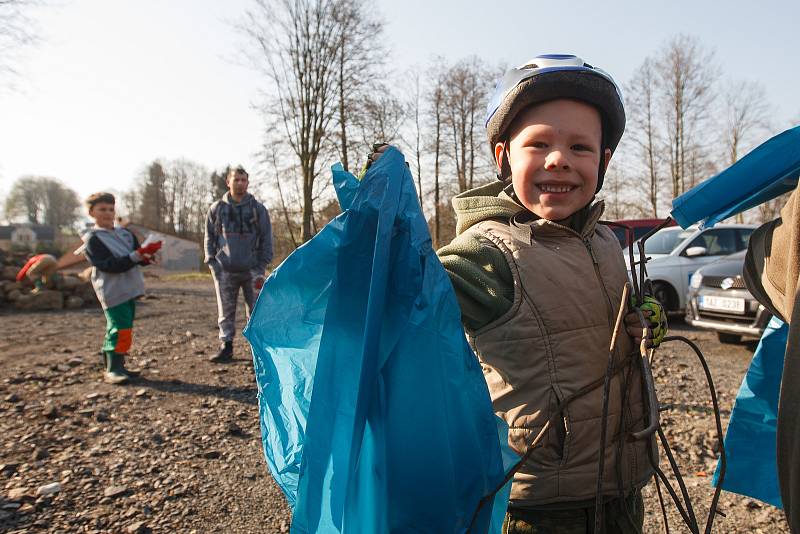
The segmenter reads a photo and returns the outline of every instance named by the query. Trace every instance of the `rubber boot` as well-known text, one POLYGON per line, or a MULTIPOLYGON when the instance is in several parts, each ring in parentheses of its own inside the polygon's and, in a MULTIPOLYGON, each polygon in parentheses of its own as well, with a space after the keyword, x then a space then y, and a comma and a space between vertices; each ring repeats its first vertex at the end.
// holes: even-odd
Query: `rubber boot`
POLYGON ((124 355, 114 352, 106 352, 106 370, 104 374, 104 382, 111 384, 123 384, 128 382, 130 378, 124 367, 124 355))
POLYGON ((216 363, 227 363, 232 361, 233 357, 233 346, 232 341, 224 341, 220 346, 219 351, 213 356, 209 358, 209 361, 216 363))
POLYGON ((120 356, 122 357, 122 361, 123 367, 122 366, 123 373, 127 375, 130 378, 135 378, 140 376, 140 372, 138 371, 134 371, 125 367, 125 360, 127 356, 127 353, 121 353, 120 356))

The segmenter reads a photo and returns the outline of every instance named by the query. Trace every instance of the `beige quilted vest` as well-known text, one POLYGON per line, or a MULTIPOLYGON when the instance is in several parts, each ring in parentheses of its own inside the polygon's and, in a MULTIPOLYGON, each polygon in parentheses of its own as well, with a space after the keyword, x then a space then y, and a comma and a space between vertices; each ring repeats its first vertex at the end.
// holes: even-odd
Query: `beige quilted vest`
MULTIPOLYGON (((523 224, 484 220, 467 231, 480 233, 496 244, 506 257, 514 277, 515 297, 510 311, 476 332, 469 332, 470 341, 481 362, 496 413, 509 424, 509 444, 521 455, 563 398, 605 375, 612 329, 619 307, 627 272, 617 239, 607 227, 596 224, 603 210, 597 206, 581 235, 566 227, 544 220, 523 224)), ((541 445, 514 478, 510 502, 519 506, 536 506, 559 502, 591 500, 595 498, 600 441, 603 388, 599 387, 570 403, 549 430, 541 445)), ((611 381, 603 495, 618 496, 620 478, 624 492, 645 485, 652 473, 647 454, 651 442, 623 440, 620 452, 617 437, 623 409, 628 433, 645 427, 639 364, 624 366, 624 359, 637 349, 623 327, 615 353, 616 365, 623 365, 625 370, 614 375, 611 381), (629 383, 627 401, 623 404, 623 380, 629 383)))

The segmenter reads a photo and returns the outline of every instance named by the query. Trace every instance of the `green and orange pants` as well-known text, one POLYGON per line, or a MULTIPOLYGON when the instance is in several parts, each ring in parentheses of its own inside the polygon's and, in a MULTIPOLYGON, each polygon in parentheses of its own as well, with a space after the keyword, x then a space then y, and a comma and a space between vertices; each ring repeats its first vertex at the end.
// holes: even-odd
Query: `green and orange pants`
POLYGON ((116 306, 103 310, 107 321, 106 331, 102 350, 105 352, 113 352, 125 354, 129 352, 132 344, 132 330, 135 313, 135 300, 131 299, 116 306))

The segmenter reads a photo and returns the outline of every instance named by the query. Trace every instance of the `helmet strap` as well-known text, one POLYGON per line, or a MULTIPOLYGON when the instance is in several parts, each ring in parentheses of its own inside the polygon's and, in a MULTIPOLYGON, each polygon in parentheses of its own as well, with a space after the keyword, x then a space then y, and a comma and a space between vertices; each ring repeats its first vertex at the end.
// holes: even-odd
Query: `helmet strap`
MULTIPOLYGON (((603 185, 606 169, 605 153, 606 145, 606 139, 605 124, 601 124, 601 134, 600 153, 598 175, 598 179, 596 188, 595 195, 600 191, 603 185)), ((602 116, 601 119, 602 122, 602 116)))

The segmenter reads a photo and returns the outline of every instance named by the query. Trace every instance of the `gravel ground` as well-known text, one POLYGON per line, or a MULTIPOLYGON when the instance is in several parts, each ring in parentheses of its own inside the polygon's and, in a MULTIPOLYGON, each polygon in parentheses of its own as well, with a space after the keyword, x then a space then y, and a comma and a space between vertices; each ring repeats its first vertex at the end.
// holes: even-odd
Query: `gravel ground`
MULTIPOLYGON (((101 383, 98 350, 105 322, 100 309, 46 313, 0 314, 0 532, 242 532, 289 532, 290 516, 286 501, 266 469, 260 442, 256 393, 250 355, 243 338, 237 342, 235 364, 217 365, 207 362, 205 357, 216 350, 216 308, 211 285, 205 281, 186 282, 148 282, 149 293, 138 308, 131 367, 142 369, 142 378, 127 387, 114 387, 101 383)), ((673 343, 659 350, 655 369, 664 426, 683 471, 698 516, 704 519, 711 496, 710 477, 715 467, 715 440, 709 398, 700 367, 691 351, 673 343)), ((676 325, 672 331, 698 342, 706 354, 714 376, 725 423, 755 345, 720 345, 713 335, 676 325)), ((714 531, 728 533, 788 533, 782 512, 760 502, 723 492, 714 531)), ((646 532, 664 532, 653 483, 646 488, 646 532)), ((670 532, 687 532, 673 506, 669 508, 670 532)))

